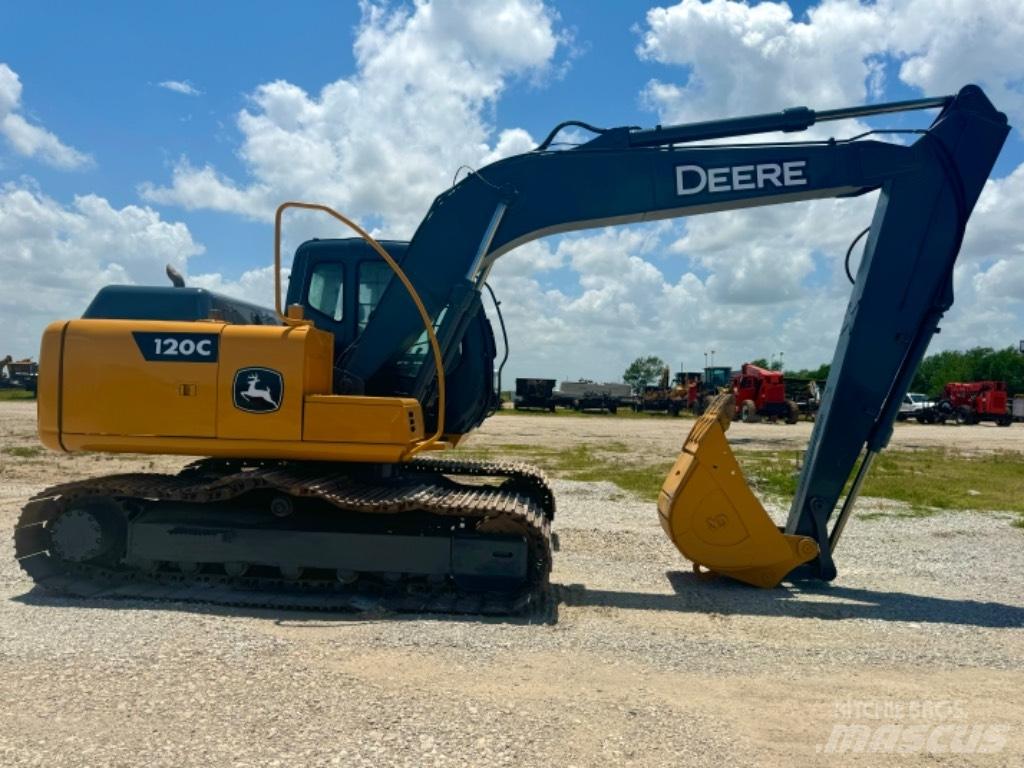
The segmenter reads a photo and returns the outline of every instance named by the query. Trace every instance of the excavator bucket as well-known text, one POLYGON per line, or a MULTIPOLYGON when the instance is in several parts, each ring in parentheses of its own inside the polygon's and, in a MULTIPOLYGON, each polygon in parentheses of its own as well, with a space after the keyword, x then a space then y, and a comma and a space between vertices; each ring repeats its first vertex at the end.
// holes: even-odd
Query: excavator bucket
POLYGON ((664 483, 658 501, 659 516, 663 529, 682 554, 694 563, 694 570, 705 569, 760 587, 774 587, 795 567, 813 559, 819 552, 817 543, 810 537, 783 534, 749 488, 725 437, 734 409, 733 395, 725 394, 715 398, 690 431, 680 454, 664 483))

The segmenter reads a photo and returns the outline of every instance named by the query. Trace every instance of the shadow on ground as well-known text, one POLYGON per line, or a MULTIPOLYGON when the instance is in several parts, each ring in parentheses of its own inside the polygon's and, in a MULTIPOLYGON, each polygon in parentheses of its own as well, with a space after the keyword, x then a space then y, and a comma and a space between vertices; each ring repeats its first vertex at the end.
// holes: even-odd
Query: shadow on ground
POLYGON ((689 572, 671 571, 666 574, 675 594, 658 594, 590 589, 583 585, 559 586, 560 601, 566 605, 593 606, 674 612, 712 613, 729 615, 775 616, 832 620, 865 619, 901 622, 942 623, 995 628, 1024 628, 1024 607, 1004 603, 934 597, 899 592, 862 589, 815 581, 786 584, 774 589, 758 589, 724 579, 708 579, 689 572))
POLYGON ((312 606, 296 609, 280 609, 181 601, 68 597, 49 593, 37 587, 11 600, 31 606, 115 610, 154 610, 207 615, 265 618, 283 625, 308 626, 312 622, 329 624, 428 620, 525 625, 557 624, 560 605, 707 614, 765 616, 834 620, 863 619, 899 622, 942 623, 993 628, 1024 628, 1024 607, 994 602, 924 596, 900 592, 871 590, 818 582, 787 584, 770 590, 753 588, 732 581, 697 576, 690 572, 669 571, 666 575, 675 593, 667 594, 593 589, 581 584, 553 585, 546 596, 524 614, 507 616, 382 610, 371 601, 346 609, 319 610, 312 606))
POLYGON ((309 626, 351 623, 372 623, 431 620, 496 624, 531 625, 556 624, 558 620, 557 587, 552 587, 533 605, 523 613, 512 615, 499 615, 476 613, 433 612, 410 610, 390 610, 380 607, 370 595, 364 600, 353 601, 352 607, 317 608, 312 599, 301 607, 288 608, 255 607, 242 604, 234 605, 167 599, 87 597, 58 594, 36 586, 27 592, 10 598, 12 602, 39 607, 103 610, 133 610, 162 611, 211 616, 244 617, 267 619, 283 626, 309 626))

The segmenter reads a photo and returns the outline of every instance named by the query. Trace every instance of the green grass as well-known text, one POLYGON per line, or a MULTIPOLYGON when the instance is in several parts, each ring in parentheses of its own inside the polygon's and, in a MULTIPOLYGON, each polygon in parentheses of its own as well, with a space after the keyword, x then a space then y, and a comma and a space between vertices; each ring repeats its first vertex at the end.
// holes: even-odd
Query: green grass
POLYGON ((610 481, 623 490, 651 500, 655 500, 670 465, 670 461, 663 465, 650 466, 630 461, 629 447, 619 441, 595 446, 583 445, 564 450, 520 444, 506 444, 484 449, 460 449, 459 453, 471 457, 490 459, 501 457, 513 458, 527 461, 544 469, 549 475, 560 478, 587 482, 610 481))
POLYGON ((29 400, 35 400, 35 393, 20 389, 0 389, 0 401, 29 400))
MULTIPOLYGON (((909 508, 896 514, 903 516, 925 516, 940 510, 976 509, 1010 511, 1024 515, 1024 454, 1003 452, 974 455, 939 449, 907 451, 887 451, 880 454, 869 471, 860 495, 900 501, 909 508)), ((799 469, 799 454, 795 452, 737 452, 737 458, 754 489, 764 494, 789 498, 795 493, 799 469)), ((863 518, 886 516, 891 513, 868 513, 863 518)))
POLYGON ((915 510, 975 509, 1012 511, 1024 515, 1024 456, 1018 453, 1002 452, 970 456, 950 451, 935 449, 918 451, 895 451, 880 454, 870 471, 863 490, 864 495, 893 499, 907 503, 915 510))
POLYGON ((4 454, 18 458, 34 458, 40 456, 45 451, 41 448, 36 446, 17 446, 13 447, 6 447, 1 450, 4 454))
MULTIPOLYGON (((940 510, 994 510, 1015 512, 1022 516, 1015 524, 1024 528, 1024 454, 1006 452, 977 455, 935 449, 929 450, 883 452, 874 462, 860 495, 897 501, 907 505, 898 511, 866 513, 861 516, 866 519, 888 516, 914 517, 931 515, 940 510)), ((664 462, 638 462, 624 443, 607 443, 599 445, 582 445, 564 451, 524 444, 511 444, 462 453, 483 458, 512 457, 537 464, 554 477, 584 481, 610 481, 624 491, 652 501, 656 499, 663 481, 675 457, 666 455, 664 462)), ((789 499, 794 495, 800 468, 800 453, 795 451, 736 451, 736 458, 755 493, 764 498, 789 499)))

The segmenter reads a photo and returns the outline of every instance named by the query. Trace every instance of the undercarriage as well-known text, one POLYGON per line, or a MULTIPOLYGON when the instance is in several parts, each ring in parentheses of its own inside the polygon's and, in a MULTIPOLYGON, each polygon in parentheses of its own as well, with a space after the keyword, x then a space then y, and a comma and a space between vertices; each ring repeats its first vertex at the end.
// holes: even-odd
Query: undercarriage
POLYGON ((207 460, 193 463, 176 475, 123 474, 55 486, 37 495, 24 509, 15 532, 16 555, 22 568, 45 590, 79 597, 165 600, 286 609, 367 609, 456 613, 519 614, 537 604, 545 594, 551 565, 552 493, 542 473, 525 464, 425 458, 402 465, 333 464, 207 460))

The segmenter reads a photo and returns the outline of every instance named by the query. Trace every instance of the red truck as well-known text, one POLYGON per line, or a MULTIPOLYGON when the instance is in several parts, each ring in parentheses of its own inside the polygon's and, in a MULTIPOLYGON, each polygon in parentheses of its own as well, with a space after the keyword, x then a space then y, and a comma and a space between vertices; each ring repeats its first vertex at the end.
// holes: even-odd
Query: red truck
POLYGON ((794 401, 787 399, 784 378, 782 372, 765 369, 746 362, 732 379, 732 389, 738 414, 744 422, 756 422, 765 416, 773 421, 781 417, 789 424, 795 423, 799 415, 799 407, 794 401))
POLYGON ((945 385, 942 396, 938 399, 932 413, 934 422, 942 422, 953 420, 959 424, 976 424, 982 421, 993 421, 999 426, 1009 426, 1014 419, 1009 409, 1006 383, 1002 381, 977 381, 975 382, 950 382, 945 385))

